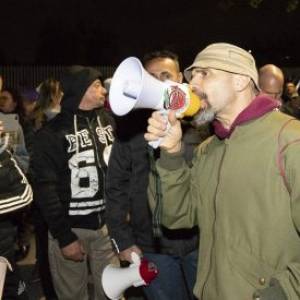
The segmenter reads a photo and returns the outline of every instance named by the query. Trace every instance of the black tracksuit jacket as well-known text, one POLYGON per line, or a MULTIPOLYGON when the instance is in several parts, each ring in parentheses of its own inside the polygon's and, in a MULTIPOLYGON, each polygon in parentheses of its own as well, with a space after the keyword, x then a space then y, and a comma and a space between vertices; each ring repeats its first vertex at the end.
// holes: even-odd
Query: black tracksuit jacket
POLYGON ((152 217, 148 202, 147 189, 150 170, 150 161, 148 145, 143 136, 146 129, 146 120, 150 112, 146 111, 134 111, 128 115, 117 120, 117 137, 113 145, 107 174, 106 183, 107 204, 106 211, 106 220, 110 236, 113 240, 115 245, 119 251, 124 250, 133 245, 136 245, 146 252, 183 256, 198 248, 198 234, 197 229, 181 230, 170 230, 162 228, 163 235, 157 239, 153 234, 152 217))
POLYGON ((34 143, 30 169, 32 174, 36 202, 39 207, 53 237, 57 239, 61 248, 68 245, 78 238, 70 228, 99 229, 104 223, 105 198, 104 194, 105 175, 111 146, 114 139, 113 132, 113 122, 111 116, 102 108, 89 111, 78 111, 79 104, 87 88, 99 77, 99 73, 92 69, 84 67, 80 70, 63 85, 64 95, 62 102, 62 112, 49 122, 36 134, 34 143))

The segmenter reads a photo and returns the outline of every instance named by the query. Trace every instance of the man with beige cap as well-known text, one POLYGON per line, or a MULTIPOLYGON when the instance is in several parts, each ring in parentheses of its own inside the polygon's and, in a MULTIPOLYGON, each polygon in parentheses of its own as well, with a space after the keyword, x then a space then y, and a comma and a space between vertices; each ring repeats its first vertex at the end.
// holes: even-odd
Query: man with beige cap
POLYGON ((198 54, 193 64, 185 70, 185 75, 192 88, 205 102, 200 118, 213 119, 214 134, 198 147, 195 153, 192 168, 187 167, 182 155, 180 123, 171 111, 168 116, 170 127, 166 133, 167 123, 164 117, 158 112, 152 113, 145 138, 149 141, 164 137, 161 147, 161 156, 157 163, 158 171, 161 177, 163 200, 163 212, 162 221, 168 228, 188 228, 197 225, 201 230, 197 282, 193 292, 200 300, 249 300, 253 299, 270 300, 299 300, 300 290, 300 168, 300 122, 278 111, 278 101, 258 93, 258 76, 254 58, 250 53, 234 45, 218 42, 207 47, 198 54))

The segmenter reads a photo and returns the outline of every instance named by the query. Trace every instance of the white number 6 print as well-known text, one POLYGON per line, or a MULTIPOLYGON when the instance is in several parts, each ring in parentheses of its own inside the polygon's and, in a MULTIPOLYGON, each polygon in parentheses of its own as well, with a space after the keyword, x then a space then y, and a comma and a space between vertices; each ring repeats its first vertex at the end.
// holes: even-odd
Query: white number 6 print
POLYGON ((74 154, 69 161, 69 167, 71 171, 71 188, 72 198, 90 198, 94 196, 98 191, 98 175, 97 171, 96 166, 88 166, 80 167, 79 164, 84 162, 87 164, 95 162, 95 159, 93 150, 89 150, 74 154), (80 186, 81 180, 85 180, 88 182, 84 186, 80 186))

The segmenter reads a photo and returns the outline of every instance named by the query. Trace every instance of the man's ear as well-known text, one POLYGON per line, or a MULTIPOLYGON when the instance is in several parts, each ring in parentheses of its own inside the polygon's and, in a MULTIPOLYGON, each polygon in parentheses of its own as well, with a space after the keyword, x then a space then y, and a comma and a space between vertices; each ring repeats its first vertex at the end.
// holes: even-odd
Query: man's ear
POLYGON ((179 72, 178 77, 178 82, 181 83, 182 83, 183 79, 183 75, 182 72, 179 72))
POLYGON ((243 75, 237 74, 233 74, 234 86, 236 91, 239 92, 245 90, 250 83, 251 79, 250 77, 243 75))

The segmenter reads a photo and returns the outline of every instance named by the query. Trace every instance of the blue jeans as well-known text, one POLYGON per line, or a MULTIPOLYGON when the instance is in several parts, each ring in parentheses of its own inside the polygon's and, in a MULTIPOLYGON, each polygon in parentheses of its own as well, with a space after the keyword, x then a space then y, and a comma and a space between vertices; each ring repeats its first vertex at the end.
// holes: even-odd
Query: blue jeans
POLYGON ((172 299, 181 300, 190 300, 195 299, 192 292, 196 280, 197 266, 198 251, 196 250, 183 257, 160 254, 148 253, 144 253, 144 257, 155 264, 159 270, 159 274, 150 284, 150 285, 144 288, 144 292, 148 300, 174 300, 172 299))

